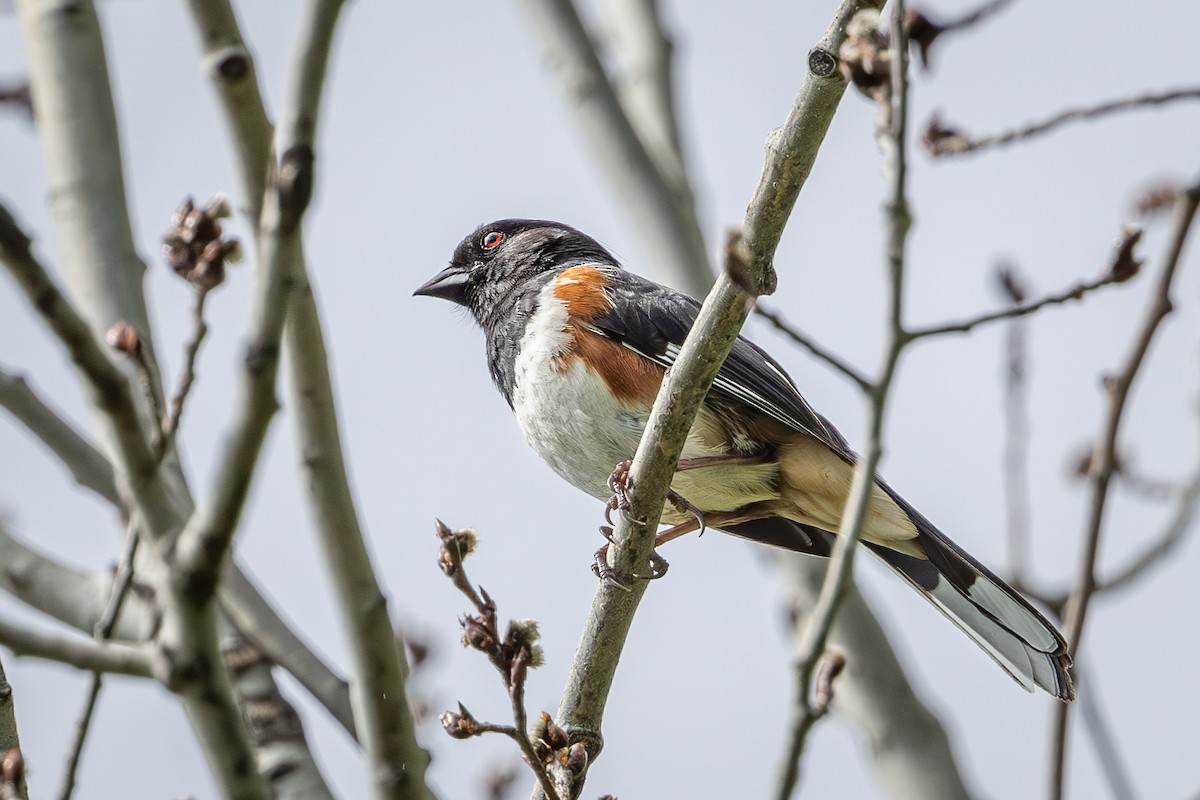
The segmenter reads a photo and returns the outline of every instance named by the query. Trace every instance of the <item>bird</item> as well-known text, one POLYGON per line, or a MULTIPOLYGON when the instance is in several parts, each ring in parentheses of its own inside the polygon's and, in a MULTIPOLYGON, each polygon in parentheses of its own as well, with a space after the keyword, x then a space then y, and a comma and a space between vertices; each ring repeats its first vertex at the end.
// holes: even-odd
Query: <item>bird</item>
MULTIPOLYGON (((598 240, 564 223, 535 219, 504 219, 480 226, 457 245, 447 266, 415 290, 414 295, 445 299, 466 308, 484 332, 490 377, 514 413, 527 442, 555 473, 585 492, 614 506, 613 489, 620 489, 620 470, 634 455, 666 370, 672 366, 701 306, 694 298, 625 270, 598 240)), ((708 526, 750 540, 816 556, 830 556, 857 459, 846 438, 808 404, 780 363, 743 335, 735 341, 690 429, 661 519, 671 527, 656 542, 708 526)), ((1074 698, 1067 644, 1060 632, 1025 598, 951 540, 877 476, 861 538, 863 544, 955 624, 1027 691, 1039 687, 1065 703, 1074 698)))

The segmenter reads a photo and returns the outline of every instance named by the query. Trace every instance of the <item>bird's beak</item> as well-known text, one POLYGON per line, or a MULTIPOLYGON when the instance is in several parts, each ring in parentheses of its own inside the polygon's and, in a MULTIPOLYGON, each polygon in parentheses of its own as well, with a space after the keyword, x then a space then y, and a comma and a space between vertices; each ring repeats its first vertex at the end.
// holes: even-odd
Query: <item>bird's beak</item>
POLYGON ((445 299, 465 306, 468 305, 467 291, 468 273, 455 265, 451 265, 438 273, 414 291, 414 296, 430 296, 445 299))

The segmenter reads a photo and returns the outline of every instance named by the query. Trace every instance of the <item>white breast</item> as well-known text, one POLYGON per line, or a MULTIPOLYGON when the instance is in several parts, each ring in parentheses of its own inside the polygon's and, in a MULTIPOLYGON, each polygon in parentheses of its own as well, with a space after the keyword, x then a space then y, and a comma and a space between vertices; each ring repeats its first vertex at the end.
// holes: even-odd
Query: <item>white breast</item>
MULTIPOLYGON (((633 457, 647 421, 649 411, 616 400, 601 377, 587 368, 582 361, 565 353, 570 342, 566 310, 548 285, 541 293, 539 305, 525 329, 515 364, 513 407, 526 439, 543 460, 563 478, 594 497, 609 499, 608 479, 617 464, 633 457)), ((773 464, 704 467, 679 473, 672 485, 687 499, 708 511, 731 510, 750 502, 777 497, 778 466, 773 464)), ((685 446, 683 459, 722 455, 725 447, 706 445, 701 433, 708 411, 702 410, 685 446)), ((679 522, 683 517, 670 506, 663 518, 679 522)))
POLYGON ((515 365, 514 410, 526 439, 543 460, 562 477, 589 494, 602 499, 608 499, 607 480, 614 467, 621 461, 632 457, 646 422, 645 414, 636 414, 627 406, 614 399, 600 377, 586 368, 578 359, 564 361, 563 354, 569 343, 566 308, 554 295, 552 283, 542 290, 537 311, 531 317, 523 335, 515 365))

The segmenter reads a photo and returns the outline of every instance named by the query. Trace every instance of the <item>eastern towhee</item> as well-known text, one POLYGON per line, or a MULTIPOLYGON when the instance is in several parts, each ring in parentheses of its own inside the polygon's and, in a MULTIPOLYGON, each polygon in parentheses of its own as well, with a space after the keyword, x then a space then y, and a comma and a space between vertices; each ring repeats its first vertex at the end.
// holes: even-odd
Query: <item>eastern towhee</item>
MULTIPOLYGON (((609 499, 613 467, 633 457, 666 369, 671 366, 700 308, 692 298, 623 270, 604 247, 587 235, 557 222, 511 218, 482 226, 459 243, 448 266, 416 290, 415 294, 441 297, 467 307, 485 332, 489 370, 534 450, 563 478, 596 498, 609 499)), ((849 489, 856 457, 840 433, 805 401, 781 366, 747 338, 738 338, 694 421, 672 487, 677 499, 664 505, 663 522, 674 526, 672 536, 708 525, 748 539, 818 556, 829 556, 849 489)), ((1073 700, 1066 643, 1060 633, 1018 593, 955 544, 878 478, 861 541, 949 618, 1029 691, 1036 685, 1064 701, 1073 700)))

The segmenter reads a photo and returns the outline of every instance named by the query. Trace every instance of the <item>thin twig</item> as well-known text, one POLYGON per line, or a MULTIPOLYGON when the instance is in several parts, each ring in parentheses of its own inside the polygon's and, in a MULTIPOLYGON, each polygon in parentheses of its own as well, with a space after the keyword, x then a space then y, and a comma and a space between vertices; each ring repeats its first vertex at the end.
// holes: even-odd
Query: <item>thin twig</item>
MULTIPOLYGON (((1176 203, 1173 229, 1163 267, 1148 310, 1134 337, 1131 349, 1120 372, 1106 382, 1109 402, 1103 423, 1091 476, 1093 486, 1083 551, 1074 586, 1066 606, 1064 632, 1072 658, 1077 656, 1088 608, 1096 586, 1096 565, 1110 485, 1117 466, 1116 443, 1130 391, 1162 322, 1172 309, 1171 290, 1187 237, 1200 204, 1200 180, 1191 186, 1176 203)), ((1051 731, 1051 765, 1048 797, 1052 800, 1062 800, 1066 773, 1066 745, 1069 704, 1059 704, 1053 711, 1051 731)))
POLYGON ((1143 576, 1167 557, 1183 540, 1186 534, 1193 529, 1193 522, 1200 500, 1200 468, 1193 475, 1187 486, 1180 490, 1174 504, 1174 513, 1163 532, 1139 554, 1123 567, 1107 578, 1097 578, 1093 593, 1106 593, 1122 589, 1143 576))
POLYGON ((1200 100, 1200 87, 1190 87, 1183 89, 1146 93, 1127 98, 1108 101, 1091 106, 1067 109, 1042 121, 992 135, 971 137, 944 123, 936 116, 931 119, 926 128, 924 139, 927 151, 934 156, 960 155, 986 148, 1002 146, 1023 141, 1046 134, 1067 123, 1093 119, 1119 112, 1163 105, 1182 100, 1200 100))
POLYGON ((904 335, 902 308, 906 241, 912 221, 907 198, 906 134, 908 107, 908 43, 904 28, 904 0, 896 0, 892 13, 889 50, 891 61, 890 89, 880 103, 879 138, 890 186, 885 210, 886 258, 889 294, 883 360, 878 379, 870 385, 866 451, 859 457, 821 592, 796 647, 796 691, 786 753, 773 796, 780 800, 790 799, 801 776, 800 764, 808 733, 821 714, 821 708, 811 700, 817 669, 825 652, 832 622, 850 582, 855 552, 867 515, 877 467, 881 455, 884 413, 901 351, 910 342, 904 335))
MULTIPOLYGON (((110 637, 134 576, 134 563, 140 540, 139 528, 132 523, 127 526, 123 552, 115 573, 108 603, 95 627, 94 638, 99 642, 104 642, 110 637)), ((69 800, 74 790, 78 768, 103 681, 103 673, 93 672, 85 702, 76 726, 60 785, 59 800, 69 800)))
POLYGON ((156 454, 160 461, 173 448, 185 404, 195 379, 195 367, 199 350, 208 332, 208 327, 204 319, 203 312, 208 291, 197 289, 194 293, 194 304, 192 308, 193 333, 184 348, 184 366, 179 378, 179 383, 171 399, 168 411, 162 422, 162 429, 156 454))
POLYGON ((761 303, 757 303, 754 310, 757 315, 765 319, 794 342, 804 348, 812 355, 825 363, 857 385, 864 392, 869 392, 872 386, 871 381, 857 369, 786 321, 779 312, 767 309, 761 303))
MULTIPOLYGON (((498 629, 495 603, 481 588, 478 592, 467 575, 463 560, 475 547, 476 535, 473 530, 453 531, 437 519, 436 531, 441 544, 439 552, 439 566, 456 587, 475 607, 478 616, 462 617, 463 642, 486 654, 503 679, 510 701, 514 722, 513 726, 479 723, 461 705, 459 714, 443 715, 443 724, 452 735, 466 724, 470 725, 470 735, 491 732, 503 733, 514 739, 548 800, 560 800, 543 760, 534 749, 528 730, 528 720, 524 702, 524 691, 528 667, 540 664, 540 650, 535 650, 532 636, 522 636, 520 641, 514 641, 515 624, 510 623, 508 634, 502 637, 498 629)), ((537 627, 526 624, 525 633, 535 631, 537 627)))
POLYGON ((1009 320, 1027 316, 1047 307, 1082 299, 1087 294, 1101 288, 1125 281, 1127 278, 1115 273, 1106 273, 1090 281, 1081 281, 1059 292, 1048 295, 1038 300, 979 315, 962 321, 942 324, 909 330, 905 336, 911 340, 956 333, 967 333, 982 325, 1001 320, 1009 320))
POLYGON ((1004 436, 1004 482, 1010 567, 1015 581, 1023 587, 1028 581, 1029 534, 1031 523, 1028 478, 1028 448, 1030 425, 1026 383, 1027 353, 1024 321, 1017 316, 1009 322, 1006 350, 1006 368, 1004 374, 1005 399, 1004 406, 1005 431, 1004 436))

